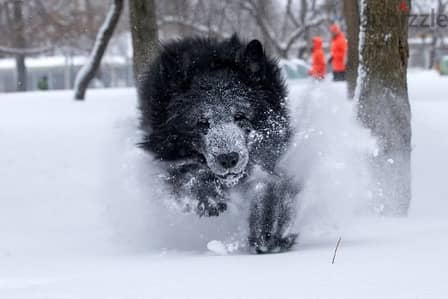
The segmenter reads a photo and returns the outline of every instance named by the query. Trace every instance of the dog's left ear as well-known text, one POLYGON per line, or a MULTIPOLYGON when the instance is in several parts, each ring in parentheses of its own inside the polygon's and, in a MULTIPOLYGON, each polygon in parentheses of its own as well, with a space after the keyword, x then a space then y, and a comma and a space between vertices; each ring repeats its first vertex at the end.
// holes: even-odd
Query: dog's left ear
POLYGON ((255 39, 248 43, 245 50, 244 49, 243 61, 245 69, 248 73, 252 79, 254 79, 258 81, 264 79, 265 61, 265 56, 263 47, 260 41, 255 39))

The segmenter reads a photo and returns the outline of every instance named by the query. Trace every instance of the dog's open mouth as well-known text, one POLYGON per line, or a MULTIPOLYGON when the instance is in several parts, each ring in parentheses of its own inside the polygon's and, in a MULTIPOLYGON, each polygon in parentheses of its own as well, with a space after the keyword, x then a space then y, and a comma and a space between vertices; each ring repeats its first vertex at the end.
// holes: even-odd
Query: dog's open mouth
POLYGON ((225 185, 230 186, 236 185, 245 175, 245 172, 243 171, 239 173, 234 173, 228 172, 227 174, 223 175, 218 175, 218 177, 225 185))

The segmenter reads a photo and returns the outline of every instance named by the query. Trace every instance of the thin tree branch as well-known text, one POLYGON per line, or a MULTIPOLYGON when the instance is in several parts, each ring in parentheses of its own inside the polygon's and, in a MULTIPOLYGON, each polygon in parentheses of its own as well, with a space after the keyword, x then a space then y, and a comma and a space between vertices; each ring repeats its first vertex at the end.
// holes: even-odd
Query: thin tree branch
POLYGON ((35 55, 44 53, 53 50, 53 47, 30 48, 16 48, 10 47, 0 46, 0 53, 10 55, 35 55))
POLYGON ((209 26, 198 24, 192 21, 188 21, 177 18, 179 17, 171 16, 164 16, 158 20, 158 26, 163 27, 161 26, 170 25, 177 25, 186 27, 195 32, 201 34, 212 34, 221 37, 225 38, 230 36, 230 34, 223 32, 218 28, 214 26, 209 26))

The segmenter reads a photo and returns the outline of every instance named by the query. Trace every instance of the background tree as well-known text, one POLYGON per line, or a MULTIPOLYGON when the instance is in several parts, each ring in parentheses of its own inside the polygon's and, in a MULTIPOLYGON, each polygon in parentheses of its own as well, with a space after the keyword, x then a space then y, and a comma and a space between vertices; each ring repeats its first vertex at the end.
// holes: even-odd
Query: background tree
POLYGON ((130 25, 132 37, 134 75, 137 82, 145 66, 153 59, 156 54, 158 45, 158 29, 156 15, 156 9, 154 0, 130 0, 129 5, 130 25))
MULTIPOLYGON (((434 14, 436 19, 432 20, 432 16, 427 18, 425 26, 419 26, 422 24, 414 24, 410 28, 410 36, 416 38, 421 38, 422 44, 424 47, 428 48, 428 58, 425 67, 432 69, 436 66, 438 61, 440 58, 440 49, 445 47, 445 37, 447 36, 446 23, 445 19, 441 25, 439 21, 440 16, 446 15, 448 6, 448 0, 418 0, 413 3, 412 13, 415 14, 425 15, 434 14), (426 40, 429 39, 429 42, 426 40)), ((419 21, 415 23, 421 23, 422 16, 419 21)))
POLYGON ((161 38, 176 36, 202 35, 222 38, 227 37, 236 32, 244 38, 259 38, 270 52, 283 58, 296 57, 306 59, 309 54, 311 45, 311 39, 314 34, 329 38, 328 27, 332 22, 342 22, 342 8, 340 0, 287 0, 281 6, 277 0, 229 0, 225 1, 217 0, 173 0, 158 2, 158 21, 161 38))
MULTIPOLYGON (((103 1, 81 0, 0 0, 0 37, 0 57, 12 57, 16 58, 17 88, 22 90, 26 89, 26 57, 44 54, 53 55, 86 55, 95 41, 95 37, 107 10, 107 2, 103 1)), ((122 32, 124 27, 119 28, 122 32)))
MULTIPOLYGON (((23 12, 23 0, 16 0, 13 4, 14 17, 13 20, 15 42, 14 44, 17 49, 25 49, 26 45, 25 32, 25 26, 23 12)), ((18 51, 15 58, 16 62, 17 78, 17 91, 26 91, 27 87, 27 77, 25 63, 25 53, 18 51)))
POLYGON ((411 114, 407 88, 408 34, 408 13, 410 5, 410 0, 379 1, 375 0, 362 0, 360 5, 361 17, 360 54, 358 81, 355 98, 359 101, 359 117, 366 127, 368 127, 377 138, 379 145, 379 152, 373 163, 376 180, 379 184, 378 193, 379 202, 377 207, 383 215, 407 215, 411 197, 411 114))
MULTIPOLYGON (((322 5, 316 0, 304 0, 296 1, 288 0, 283 12, 280 17, 271 17, 271 12, 275 12, 274 6, 278 2, 249 0, 245 0, 240 3, 242 9, 246 10, 259 27, 265 41, 274 48, 276 53, 280 56, 285 58, 288 57, 290 51, 293 46, 298 43, 300 48, 309 48, 310 36, 311 29, 318 27, 323 24, 326 19, 326 15, 322 13, 323 9, 322 5)), ((299 56, 302 56, 303 51, 299 51, 299 56)))
POLYGON ((88 62, 82 67, 77 75, 75 82, 75 100, 84 100, 86 90, 90 82, 94 77, 100 65, 104 53, 118 23, 123 7, 123 0, 113 0, 109 9, 109 11, 105 20, 97 35, 96 41, 93 48, 88 62))

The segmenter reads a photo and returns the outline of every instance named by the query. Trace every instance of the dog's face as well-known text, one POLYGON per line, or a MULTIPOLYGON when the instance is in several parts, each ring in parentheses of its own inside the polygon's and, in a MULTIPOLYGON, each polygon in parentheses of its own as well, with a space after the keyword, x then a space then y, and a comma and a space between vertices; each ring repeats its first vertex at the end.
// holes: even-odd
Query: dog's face
POLYGON ((146 95, 144 89, 140 96, 150 98, 149 104, 141 107, 145 119, 149 119, 151 132, 143 146, 153 152, 161 160, 172 161, 193 160, 202 162, 224 185, 233 186, 248 174, 252 165, 259 165, 271 172, 278 158, 283 151, 288 139, 288 122, 284 102, 285 90, 275 63, 267 58, 260 42, 254 39, 243 48, 237 39, 232 39, 202 53, 201 44, 194 48, 188 43, 165 52, 161 55, 160 62, 147 77, 151 86, 146 95))
POLYGON ((180 125, 187 129, 193 137, 195 150, 204 157, 205 162, 208 167, 225 185, 230 186, 237 184, 247 173, 252 142, 257 135, 254 129, 253 122, 255 111, 251 104, 254 100, 255 95, 246 87, 229 71, 221 71, 194 79, 188 92, 180 96, 177 100, 179 102, 188 101, 190 105, 178 105, 185 107, 181 117, 180 125))

